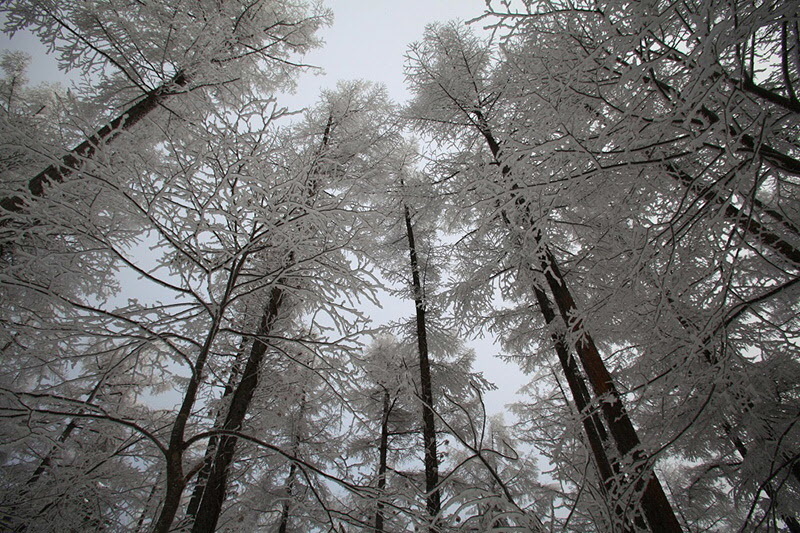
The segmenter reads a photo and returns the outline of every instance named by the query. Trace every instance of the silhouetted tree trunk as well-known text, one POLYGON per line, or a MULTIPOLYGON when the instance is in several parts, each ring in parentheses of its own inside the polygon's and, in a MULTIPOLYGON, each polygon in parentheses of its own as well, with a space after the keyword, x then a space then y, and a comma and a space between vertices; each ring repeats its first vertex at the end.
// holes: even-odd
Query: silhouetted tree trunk
MULTIPOLYGON (((205 453, 202 467, 197 476, 194 490, 186 511, 186 518, 188 522, 192 522, 195 518, 207 484, 213 465, 220 438, 220 437, 214 434, 209 440, 205 453)), ((236 384, 239 379, 242 361, 245 347, 243 346, 232 369, 222 395, 221 402, 224 405, 234 392, 236 384)), ((219 429, 223 428, 225 419, 220 411, 215 424, 215 429, 219 429)))
POLYGON ((383 510, 384 506, 382 500, 386 484, 386 480, 388 453, 388 446, 389 426, 388 421, 391 410, 390 395, 388 390, 384 388, 383 393, 383 401, 379 447, 379 458, 377 482, 377 492, 378 490, 374 527, 376 533, 383 533, 384 529, 384 519, 383 510))
MULTIPOLYGON (((609 438, 600 416, 592 410, 590 394, 576 360, 570 353, 562 333, 554 332, 551 337, 583 426, 590 449, 602 483, 601 487, 609 503, 613 504, 613 513, 625 532, 633 532, 633 528, 624 517, 625 511, 620 502, 611 502, 614 494, 619 494, 618 485, 621 480, 618 465, 614 465, 608 456, 608 448, 609 438)), ((556 317, 546 293, 541 288, 534 286, 534 292, 541 311, 546 323, 552 326, 556 317)))
MULTIPOLYGON (((259 382, 260 367, 268 347, 264 337, 268 336, 278 316, 283 296, 283 289, 274 286, 270 293, 270 297, 261 319, 257 335, 253 342, 241 379, 232 397, 229 409, 222 430, 239 431, 250 406, 254 394, 259 382)), ((225 498, 228 476, 238 439, 231 435, 220 435, 212 467, 209 474, 191 531, 195 533, 214 533, 225 498)))
MULTIPOLYGON (((284 291, 278 287, 274 287, 270 294, 269 302, 265 309, 240 381, 233 393, 227 416, 223 425, 223 430, 238 431, 249 409, 252 398, 258 385, 260 368, 268 346, 262 337, 269 335, 273 325, 278 316, 284 291)), ((195 493, 202 493, 199 503, 190 500, 191 509, 196 511, 191 529, 192 533, 212 533, 215 529, 221 513, 227 487, 227 479, 238 439, 231 435, 221 435, 214 451, 215 456, 204 487, 197 485, 195 493)), ((315 197, 318 185, 317 178, 319 158, 308 172, 309 180, 306 201, 310 202, 315 197)), ((317 157, 321 157, 330 142, 330 137, 333 125, 333 115, 329 115, 317 157)), ((294 253, 290 253, 288 263, 294 263, 294 253)))
MULTIPOLYGON (((94 134, 78 145, 62 158, 60 162, 49 166, 31 179, 28 184, 28 190, 33 197, 43 197, 45 186, 52 182, 60 183, 73 172, 78 171, 84 160, 92 157, 100 145, 109 143, 121 132, 131 128, 159 106, 169 97, 174 94, 174 89, 186 86, 189 78, 182 72, 178 72, 170 81, 151 91, 138 102, 127 109, 106 125, 101 128, 94 134)), ((10 212, 20 212, 24 208, 25 200, 17 195, 0 199, 0 207, 10 212)))
MULTIPOLYGON (((278 533, 286 533, 288 529, 291 507, 291 499, 294 493, 295 482, 297 474, 297 464, 292 461, 285 485, 286 487, 286 498, 283 502, 282 506, 281 515, 279 522, 278 533)), ((299 447, 301 439, 298 426, 302 423, 306 406, 306 394, 304 390, 301 397, 297 420, 294 425, 291 443, 291 452, 292 456, 297 457, 299 453, 299 447)))
POLYGON ((404 205, 404 214, 409 250, 412 279, 412 288, 416 311, 416 331, 417 335, 420 375, 420 389, 422 404, 422 411, 426 501, 426 506, 431 522, 430 531, 434 532, 438 531, 437 522, 441 507, 440 493, 438 488, 439 480, 439 468, 437 450, 433 393, 432 388, 427 336, 426 317, 426 303, 420 273, 417 250, 409 207, 404 205))
MULTIPOLYGON (((610 374, 606 368, 591 336, 583 326, 575 301, 562 276, 556 260, 543 240, 540 230, 534 229, 534 238, 540 251, 537 259, 560 315, 574 337, 574 346, 593 391, 600 402, 600 406, 611 436, 621 457, 630 457, 636 469, 634 475, 641 476, 644 488, 641 505, 651 530, 666 533, 680 532, 681 528, 661 485, 640 447, 640 441, 610 374)), ((501 148, 482 113, 478 110, 473 112, 476 126, 486 141, 495 162, 499 165, 504 176, 511 177, 511 168, 501 162, 501 148)), ((518 199, 517 206, 528 221, 530 220, 527 205, 518 199)))

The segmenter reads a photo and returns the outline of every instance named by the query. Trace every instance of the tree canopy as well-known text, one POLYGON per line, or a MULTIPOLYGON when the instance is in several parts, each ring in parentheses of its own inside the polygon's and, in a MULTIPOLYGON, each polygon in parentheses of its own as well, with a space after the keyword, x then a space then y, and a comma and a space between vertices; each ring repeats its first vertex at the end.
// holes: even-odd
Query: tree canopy
POLYGON ((67 92, 56 84, 29 86, 24 53, 0 55, 0 436, 0 525, 8 531, 425 531, 436 533, 463 531, 800 531, 800 322, 798 318, 800 143, 800 11, 792 2, 740 0, 648 1, 542 0, 488 1, 479 21, 432 23, 406 53, 407 102, 391 102, 382 86, 363 80, 342 82, 303 111, 283 108, 280 93, 292 88, 331 13, 312 1, 14 1, 0 4, 7 32, 30 31, 83 82, 67 92), (491 335, 529 380, 520 400, 501 414, 487 413, 483 394, 497 387, 472 368, 477 357, 468 340, 491 335), (405 319, 376 323, 369 308, 402 305, 405 319))

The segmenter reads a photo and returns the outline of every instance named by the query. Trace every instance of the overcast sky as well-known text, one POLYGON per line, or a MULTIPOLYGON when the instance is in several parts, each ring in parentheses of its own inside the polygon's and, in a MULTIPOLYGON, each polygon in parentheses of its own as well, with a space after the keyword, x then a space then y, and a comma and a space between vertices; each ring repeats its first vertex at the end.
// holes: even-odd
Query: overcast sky
MULTIPOLYGON (((333 25, 322 30, 321 35, 326 44, 308 54, 304 62, 320 67, 325 74, 307 72, 299 78, 297 94, 282 97, 283 104, 293 109, 311 105, 317 100, 321 89, 333 88, 339 80, 363 79, 385 84, 391 98, 398 102, 404 102, 408 96, 404 86, 404 57, 409 44, 420 39, 427 24, 437 21, 461 20, 468 21, 481 15, 485 9, 484 0, 407 0, 400 2, 393 0, 326 0, 325 5, 332 9, 334 14, 333 25)), ((514 393, 526 380, 515 365, 505 365, 492 356, 499 351, 491 338, 468 343, 475 348, 478 358, 475 370, 483 371, 487 378, 497 384, 500 390, 489 394, 486 399, 490 412, 501 412, 504 404, 513 400, 514 393)), ((45 49, 30 34, 18 34, 11 41, 6 37, 0 38, 0 48, 28 51, 32 58, 29 77, 33 85, 45 81, 66 81, 64 73, 58 73, 55 60, 45 55, 45 49)), ((413 304, 409 303, 408 309, 386 309, 388 317, 413 314, 413 304)), ((478 30, 483 24, 478 23, 473 25, 478 30)))
POLYGON ((447 21, 455 19, 466 21, 481 15, 485 9, 484 0, 407 0, 400 2, 393 0, 328 0, 324 3, 335 12, 333 26, 324 29, 321 34, 325 42, 324 46, 315 50, 306 57, 306 62, 324 69, 325 75, 319 77, 309 73, 302 77, 298 86, 299 96, 303 99, 307 97, 314 99, 319 93, 319 89, 333 87, 338 80, 365 79, 385 84, 391 97, 397 101, 405 100, 408 94, 405 89, 403 69, 405 52, 409 44, 420 39, 427 24, 438 21, 447 21))

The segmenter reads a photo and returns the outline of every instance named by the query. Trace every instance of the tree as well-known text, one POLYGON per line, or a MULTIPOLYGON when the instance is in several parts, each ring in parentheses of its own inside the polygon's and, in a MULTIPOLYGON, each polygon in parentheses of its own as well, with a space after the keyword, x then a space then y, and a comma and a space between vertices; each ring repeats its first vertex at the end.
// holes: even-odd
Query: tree
POLYGON ((351 392, 351 407, 357 420, 356 435, 349 440, 350 448, 347 453, 350 462, 359 457, 358 467, 369 480, 375 492, 356 499, 354 513, 361 517, 362 527, 372 526, 376 532, 399 530, 409 521, 418 519, 407 501, 415 499, 417 488, 409 494, 407 476, 401 470, 418 456, 419 417, 416 393, 418 380, 418 357, 413 346, 387 335, 375 339, 358 361, 363 377, 359 376, 357 384, 351 392))
POLYGON ((372 530, 484 531, 509 529, 594 531, 800 530, 797 277, 800 261, 797 205, 800 38, 795 5, 784 2, 723 1, 663 2, 524 0, 488 4, 485 19, 498 39, 491 45, 455 23, 434 25, 408 51, 407 75, 414 99, 398 113, 381 89, 364 82, 345 83, 293 123, 271 93, 288 87, 327 12, 315 4, 300 2, 15 2, 2 5, 8 31, 30 29, 88 81, 71 91, 25 85, 25 57, 5 53, 0 84, 0 265, 0 411, 3 421, 0 523, 8 530, 372 530), (513 431, 486 416, 481 394, 491 385, 470 369, 475 355, 463 347, 464 336, 497 334, 506 353, 532 375, 528 401, 516 406, 513 431), (362 302, 378 303, 385 293, 414 303, 414 317, 378 330, 393 333, 363 350, 369 329, 362 302), (424 154, 401 138, 407 125, 423 136, 424 154), (545 462, 546 477, 537 480, 531 449, 545 462))
MULTIPOLYGON (((331 217, 349 217, 345 196, 327 196, 327 191, 346 186, 343 182, 325 182, 326 201, 311 212, 300 212, 311 178, 299 159, 286 166, 263 167, 263 162, 293 156, 280 151, 275 139, 290 139, 296 148, 306 133, 303 129, 293 136, 264 127, 263 121, 281 115, 272 102, 249 96, 236 114, 224 108, 211 120, 185 128, 164 147, 171 157, 163 159, 146 150, 103 168, 109 187, 103 192, 116 202, 111 212, 121 223, 123 211, 130 218, 123 224, 83 228, 94 249, 110 258, 106 264, 128 268, 150 285, 159 285, 159 301, 130 302, 121 309, 114 300, 86 301, 36 279, 23 279, 16 284, 17 290, 32 291, 48 292, 66 311, 56 315, 40 313, 49 323, 35 324, 36 350, 47 349, 46 326, 51 328, 53 342, 61 344, 49 359, 54 368, 80 360, 79 381, 69 375, 59 378, 67 387, 92 381, 94 375, 84 362, 94 355, 86 339, 110 344, 98 365, 113 368, 137 385, 130 390, 133 396, 145 395, 149 383, 172 386, 171 375, 183 399, 176 418, 162 412, 162 420, 145 421, 150 415, 132 417, 119 413, 101 413, 94 405, 67 399, 81 397, 62 388, 67 408, 48 413, 56 417, 82 417, 125 425, 137 432, 169 460, 166 478, 159 481, 167 487, 159 527, 168 527, 181 502, 181 495, 194 467, 185 470, 193 442, 213 435, 204 431, 197 411, 214 391, 216 376, 226 375, 233 354, 241 349, 241 339, 252 336, 251 320, 237 326, 243 316, 273 294, 275 285, 309 293, 303 299, 306 306, 318 301, 317 314, 332 317, 335 327, 353 328, 336 296, 346 287, 369 291, 369 283, 358 282, 359 269, 352 272, 341 251, 350 238, 343 228, 359 231, 355 224, 334 225, 331 217), (142 265, 135 239, 149 229, 148 245, 160 250, 154 267, 142 265), (124 361, 134 364, 143 352, 152 356, 150 367, 114 366, 107 358, 116 343, 124 361), (76 355, 70 360, 62 339, 73 337, 76 355), (292 273, 307 280, 298 287, 291 287, 292 273), (114 171, 125 177, 117 188, 111 186, 114 171), (221 146, 207 141, 218 135, 231 141, 221 146)), ((327 177, 347 176, 345 164, 354 169, 358 162, 351 153, 339 151, 342 161, 327 160, 336 171, 327 177)), ((10 391, 16 396, 30 394, 19 379, 10 391)), ((21 361, 30 354, 17 334, 21 361)), ((48 397, 59 391, 57 382, 49 387, 48 397)), ((9 313, 22 313, 22 304, 8 309, 9 313)), ((13 320, 18 328, 26 324, 24 317, 13 320)), ((31 276, 32 271, 19 269, 17 276, 31 276)), ((30 372, 42 378, 44 374, 40 366, 30 372)), ((58 201, 53 194, 41 201, 58 201)), ((34 412, 45 414, 44 408, 34 408, 34 412)))
MULTIPOLYGON (((679 530, 680 527, 660 484, 647 465, 648 459, 641 451, 639 438, 631 422, 614 381, 604 365, 593 337, 587 329, 573 295, 560 270, 559 263, 546 240, 545 219, 535 212, 525 195, 518 192, 525 184, 526 178, 514 164, 514 155, 503 152, 504 141, 499 140, 489 120, 501 120, 502 93, 493 91, 487 76, 491 60, 488 48, 451 25, 447 27, 430 27, 425 42, 412 46, 409 75, 416 97, 408 112, 426 132, 435 133, 439 124, 459 124, 473 131, 471 143, 477 138, 484 142, 491 156, 490 164, 499 170, 499 177, 491 178, 496 184, 497 201, 491 206, 489 220, 500 219, 507 237, 521 253, 522 270, 540 272, 542 277, 535 282, 534 292, 540 297, 548 287, 552 300, 596 396, 603 399, 600 406, 613 442, 624 461, 632 461, 635 470, 632 476, 643 492, 642 501, 643 511, 651 525, 657 524, 666 530, 679 530)), ((547 307, 541 306, 542 315, 547 319, 547 307)), ((445 141, 452 133, 440 134, 440 138, 445 141)), ((504 127, 513 131, 514 122, 504 127)), ((484 187, 477 192, 479 199, 484 187)))
MULTIPOLYGON (((514 27, 504 48, 511 74, 518 80, 512 98, 518 107, 516 139, 531 154, 527 161, 559 178, 551 182, 559 197, 551 212, 573 241, 570 267, 598 316, 617 317, 606 326, 619 327, 615 349, 629 362, 631 375, 651 375, 649 390, 637 394, 643 407, 654 397, 651 427, 671 427, 663 422, 664 398, 675 400, 673 433, 680 436, 673 449, 695 458, 716 441, 727 455, 735 447, 736 435, 748 424, 732 426, 719 417, 720 410, 732 413, 731 398, 753 406, 782 395, 771 393, 758 398, 740 388, 742 381, 757 379, 751 370, 778 365, 791 375, 797 358, 758 339, 785 336, 791 313, 761 321, 792 300, 795 236, 787 198, 771 194, 774 181, 792 180, 790 131, 796 126, 777 97, 792 91, 795 67, 782 28, 786 15, 782 5, 758 6, 752 3, 630 6, 615 2, 583 5, 525 2, 525 12, 507 13, 497 21, 514 27), (745 57, 764 57, 760 80, 773 94, 745 88, 740 79, 754 76, 745 57), (753 138, 762 139, 761 149, 753 150, 753 138), (542 132, 541 124, 554 125, 542 132)), ((786 390, 774 376, 761 384, 762 390, 786 390)), ((753 505, 780 506, 759 496, 761 488, 751 492, 753 505)), ((764 412, 751 419, 759 426, 771 418, 764 412)), ((787 395, 771 409, 782 413, 787 395)), ((793 501, 792 489, 783 484, 787 501, 793 501)), ((720 459, 710 459, 709 473, 716 469, 720 459)), ((793 451, 772 452, 774 457, 794 455, 793 451)), ((773 475, 762 469, 761 480, 773 475)))
POLYGON ((55 162, 28 180, 27 189, 3 198, 1 205, 6 212, 17 213, 33 198, 43 196, 46 187, 62 182, 81 167, 84 160, 93 158, 97 150, 159 109, 166 109, 170 115, 188 117, 187 112, 204 106, 182 106, 173 96, 178 95, 213 106, 225 106, 223 94, 253 87, 269 92, 289 86, 298 66, 293 59, 317 44, 312 34, 329 19, 329 14, 304 3, 238 2, 201 2, 188 5, 115 2, 17 2, 5 5, 6 31, 12 34, 23 29, 33 31, 49 49, 58 51, 60 66, 65 70, 75 69, 95 78, 91 93, 86 95, 102 116, 114 117, 62 157, 58 147, 51 148, 55 162))
MULTIPOLYGON (((353 121, 363 125, 363 120, 374 120, 381 102, 381 94, 356 84, 342 90, 341 94, 328 94, 320 105, 323 110, 309 116, 309 122, 322 119, 326 122, 306 125, 311 130, 323 127, 316 147, 312 136, 310 145, 297 153, 298 160, 288 161, 286 167, 294 172, 304 168, 304 173, 299 176, 301 183, 297 208, 288 211, 286 220, 312 218, 318 218, 321 210, 342 208, 347 199, 346 194, 324 198, 317 196, 340 189, 341 180, 355 180, 363 168, 357 158, 365 156, 368 150, 381 149, 372 143, 381 143, 381 138, 368 139, 364 145, 357 145, 347 137, 355 131, 353 121)), ((272 288, 238 384, 233 390, 228 413, 221 427, 222 431, 236 431, 240 429, 258 385, 260 369, 269 344, 260 339, 274 335, 273 324, 282 313, 287 286, 299 290, 310 290, 300 279, 310 274, 307 256, 314 262, 314 257, 325 253, 324 245, 312 252, 303 251, 302 255, 293 249, 283 252, 287 258, 282 267, 284 274, 276 280, 277 286, 272 288), (293 269, 298 270, 298 281, 292 282, 289 276, 293 269)), ((233 459, 237 438, 223 435, 218 443, 213 464, 199 503, 193 505, 199 510, 194 519, 193 531, 214 531, 224 500, 227 472, 233 459)), ((330 241, 334 239, 336 229, 321 218, 304 232, 313 241, 330 241)), ((379 132, 380 126, 373 122, 369 131, 379 132)), ((352 283, 345 277, 341 281, 352 283)), ((282 520, 283 530, 287 520, 282 520)))

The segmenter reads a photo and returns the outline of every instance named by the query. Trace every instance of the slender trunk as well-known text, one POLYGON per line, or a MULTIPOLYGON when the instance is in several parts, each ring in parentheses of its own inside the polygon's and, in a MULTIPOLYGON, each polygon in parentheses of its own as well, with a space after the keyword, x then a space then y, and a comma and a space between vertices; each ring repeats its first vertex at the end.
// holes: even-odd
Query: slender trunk
POLYGON ((663 532, 680 532, 681 527, 674 513, 661 484, 641 450, 639 438, 622 402, 621 397, 601 357, 592 337, 584 327, 575 302, 560 272, 557 262, 547 247, 542 243, 540 234, 536 232, 535 237, 542 251, 541 265, 559 312, 575 337, 575 348, 596 396, 601 399, 601 408, 620 455, 624 457, 630 457, 636 469, 636 474, 645 485, 641 503, 645 515, 652 531, 663 532))
MULTIPOLYGON (((644 488, 641 500, 642 509, 652 531, 668 533, 681 532, 681 527, 659 481, 641 450, 639 438, 622 402, 621 397, 601 357, 592 337, 583 326, 576 303, 561 274, 556 260, 543 240, 540 231, 534 229, 534 238, 540 253, 539 262, 559 313, 574 337, 575 349, 594 392, 599 399, 602 412, 610 431, 611 436, 622 458, 630 457, 636 469, 635 475, 644 488)), ((477 128, 484 138, 496 162, 500 166, 503 176, 510 177, 511 168, 501 162, 501 149, 481 111, 474 111, 477 128)), ((530 220, 528 209, 521 199, 516 202, 525 214, 526 220, 530 220)), ((515 231, 512 225, 508 230, 515 231)))
POLYGON ((286 482, 286 491, 287 497, 282 504, 281 516, 279 522, 278 529, 278 533, 287 533, 291 506, 289 501, 293 494, 294 483, 296 475, 297 465, 293 462, 290 466, 290 470, 286 482))
MULTIPOLYGON (((59 450, 59 445, 64 443, 78 427, 77 419, 71 419, 57 439, 57 444, 53 445, 50 450, 40 463, 26 483, 26 487, 20 492, 19 497, 23 501, 30 491, 30 487, 38 482, 42 475, 51 467, 55 453, 59 450)), ((104 380, 100 379, 87 398, 86 403, 90 405, 98 393, 104 380)), ((1 520, 0 524, 4 523, 9 524, 13 522, 13 516, 16 511, 16 505, 13 505, 1 520)), ((20 533, 26 531, 27 525, 23 523, 17 525, 14 531, 20 533)))
MULTIPOLYGON (((625 517, 625 509, 621 502, 616 501, 621 493, 618 485, 622 479, 618 465, 612 463, 608 456, 608 434, 599 415, 591 410, 591 397, 576 360, 569 352, 563 334, 553 332, 552 339, 560 362, 565 375, 583 426, 602 484, 605 496, 609 504, 613 506, 615 524, 620 527, 622 531, 631 532, 635 530, 625 517)), ((541 288, 534 286, 534 292, 541 311, 546 323, 551 326, 556 318, 548 297, 541 288)), ((644 526, 637 519, 637 525, 644 526)))
POLYGON ((183 474, 182 459, 182 449, 170 449, 166 459, 166 490, 161 511, 153 529, 153 533, 168 533, 170 530, 179 506, 181 498, 185 485, 183 474))
MULTIPOLYGON (((257 338, 253 342, 241 380, 233 393, 229 409, 223 426, 223 430, 234 431, 240 430, 258 384, 260 375, 260 367, 268 346, 263 337, 269 335, 280 310, 283 294, 283 290, 277 286, 271 290, 269 302, 262 316, 257 338)), ((213 465, 209 474, 191 532, 196 533, 212 533, 216 528, 225 498, 229 468, 233 458, 238 438, 230 435, 221 435, 219 439, 213 465)))
MULTIPOLYGON (((37 197, 43 196, 46 185, 52 182, 61 183, 71 174, 80 168, 84 160, 92 158, 99 146, 110 142, 121 132, 129 129, 158 107, 173 94, 173 88, 187 86, 188 78, 183 72, 179 72, 168 82, 150 92, 141 100, 127 109, 109 123, 101 128, 97 132, 75 147, 57 163, 49 166, 31 179, 28 184, 28 190, 31 195, 37 197)), ((24 208, 25 200, 22 196, 12 196, 0 199, 0 207, 10 212, 20 212, 24 208)))
MULTIPOLYGON (((230 431, 238 431, 249 409, 252 398, 259 381, 260 367, 268 346, 260 337, 269 335, 280 309, 284 291, 277 286, 271 290, 269 302, 261 318, 261 322, 252 346, 240 381, 233 394, 223 429, 230 431)), ((192 526, 192 533, 213 532, 220 517, 227 487, 228 471, 232 461, 238 439, 230 435, 221 435, 217 442, 213 462, 205 482, 192 526)), ((329 115, 323 134, 321 145, 308 172, 306 204, 312 204, 317 192, 319 166, 329 142, 334 123, 333 115, 329 115)), ((294 253, 290 253, 289 263, 294 262, 294 253)))
MULTIPOLYGON (((25 484, 29 486, 36 483, 52 463, 54 455, 58 448, 55 444, 46 456, 42 460, 40 464, 25 484)), ((57 440, 57 444, 63 444, 71 435, 74 430, 78 428, 77 419, 71 419, 57 440)), ((94 387, 87 398, 86 403, 91 404, 99 392, 103 382, 102 377, 94 387)), ((26 489, 24 494, 28 494, 26 489)))
POLYGON ((416 328, 418 347, 422 409, 423 435, 426 493, 426 507, 431 521, 430 532, 439 532, 437 522, 441 507, 440 492, 438 486, 439 482, 437 446, 435 425, 434 402, 432 388, 426 326, 426 307, 421 279, 416 246, 410 212, 408 206, 404 205, 404 215, 407 233, 412 277, 412 286, 416 311, 416 328))
MULTIPOLYGON (((220 304, 213 318, 207 337, 195 363, 184 397, 174 423, 165 455, 166 467, 166 490, 161 511, 153 529, 153 533, 168 533, 171 529, 175 516, 180 505, 182 493, 186 485, 183 468, 183 457, 186 427, 193 408, 203 377, 204 369, 221 324, 225 306, 220 304)), ((240 272, 247 259, 247 255, 242 255, 234 265, 229 276, 221 302, 227 303, 232 293, 240 272)))
POLYGON ((391 408, 389 391, 384 388, 383 395, 383 404, 379 445, 379 462, 378 466, 376 510, 374 524, 374 529, 376 533, 384 533, 384 518, 383 511, 384 507, 382 500, 385 490, 387 469, 389 425, 388 422, 391 408))
MULTIPOLYGON (((289 526, 289 513, 292 509, 292 497, 294 494, 294 482, 297 477, 297 463, 293 462, 289 466, 289 474, 286 478, 286 497, 281 508, 281 518, 278 524, 278 533, 286 533, 289 526)), ((300 399, 300 408, 297 417, 297 421, 292 429, 292 456, 296 457, 300 452, 300 431, 299 427, 303 420, 303 416, 306 409, 306 393, 305 389, 300 399)))
MULTIPOLYGON (((711 187, 705 187, 701 184, 695 182, 693 178, 670 163, 667 167, 670 176, 704 200, 709 204, 716 204, 724 206, 724 216, 736 224, 744 235, 753 235, 764 246, 770 249, 795 265, 800 265, 800 250, 775 233, 766 228, 751 216, 745 215, 737 208, 723 198, 711 187)), ((790 222, 783 221, 782 217, 777 221, 788 227, 793 227, 790 222)), ((779 216, 777 212, 771 210, 770 214, 774 217, 779 216)))
MULTIPOLYGON (((290 465, 290 470, 286 480, 286 499, 283 501, 281 515, 278 528, 278 533, 286 533, 288 529, 291 507, 291 499, 294 493, 294 487, 297 474, 297 464, 293 461, 290 465)), ((302 423, 306 406, 306 394, 304 390, 301 399, 297 421, 292 430, 292 439, 291 450, 292 456, 297 457, 299 453, 300 437, 298 426, 302 423)))
POLYGON ((149 513, 148 508, 150 503, 153 499, 157 491, 158 487, 158 476, 151 489, 145 502, 141 513, 137 522, 136 526, 134 530, 137 533, 141 532, 145 521, 149 513))
MULTIPOLYGON (((215 435, 209 438, 209 441, 205 452, 202 469, 198 472, 194 490, 186 511, 186 518, 188 523, 194 521, 196 515, 206 487, 208 478, 212 468, 215 455, 219 442, 219 437, 215 435)), ((240 365, 241 365, 245 347, 242 346, 234 364, 225 387, 222 394, 221 403, 225 404, 227 400, 233 393, 240 374, 240 365)), ((224 420, 223 411, 217 414, 214 426, 215 429, 220 429, 224 427, 224 420)))

